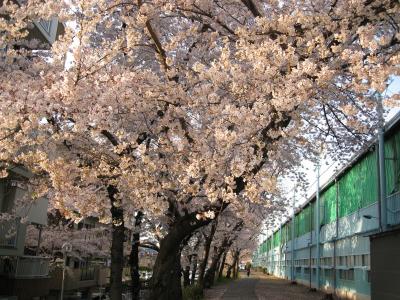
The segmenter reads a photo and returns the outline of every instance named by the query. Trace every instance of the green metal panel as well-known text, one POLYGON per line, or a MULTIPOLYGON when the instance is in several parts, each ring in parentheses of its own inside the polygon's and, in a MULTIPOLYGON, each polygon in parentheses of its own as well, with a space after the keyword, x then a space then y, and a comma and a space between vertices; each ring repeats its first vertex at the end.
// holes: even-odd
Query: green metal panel
POLYGON ((295 237, 298 237, 299 235, 299 230, 300 218, 300 214, 296 214, 298 215, 295 215, 294 220, 294 233, 295 237))
POLYGON ((349 170, 346 173, 338 182, 338 192, 339 196, 338 200, 339 204, 339 217, 343 217, 352 213, 363 207, 364 207, 377 201, 377 195, 378 191, 377 184, 377 175, 376 152, 374 152, 366 155, 362 160, 358 162, 349 170))
POLYGON ((399 132, 386 139, 385 144, 385 159, 386 181, 386 190, 388 195, 389 195, 399 190, 400 172, 400 160, 399 162, 400 154, 400 132, 399 132))
POLYGON ((277 231, 273 234, 273 248, 278 247, 280 244, 280 234, 279 230, 277 231))
POLYGON ((295 222, 296 227, 295 236, 298 237, 303 235, 311 231, 310 214, 312 213, 312 209, 310 205, 306 206, 301 212, 296 215, 295 222))
POLYGON ((267 241, 267 251, 270 251, 272 248, 272 239, 270 236, 267 241))
POLYGON ((336 184, 333 184, 326 190, 322 193, 320 198, 321 200, 321 214, 320 212, 321 220, 321 224, 328 224, 336 220, 336 184))
POLYGON ((286 224, 282 226, 282 241, 281 241, 283 244, 287 242, 289 239, 290 241, 290 235, 288 235, 288 230, 289 226, 287 222, 286 224))
POLYGON ((311 216, 310 215, 311 221, 311 230, 312 232, 315 228, 315 210, 316 202, 314 201, 315 202, 311 202, 310 212, 311 216))
POLYGON ((292 235, 291 231, 292 229, 292 221, 291 218, 287 224, 287 241, 291 241, 292 235))

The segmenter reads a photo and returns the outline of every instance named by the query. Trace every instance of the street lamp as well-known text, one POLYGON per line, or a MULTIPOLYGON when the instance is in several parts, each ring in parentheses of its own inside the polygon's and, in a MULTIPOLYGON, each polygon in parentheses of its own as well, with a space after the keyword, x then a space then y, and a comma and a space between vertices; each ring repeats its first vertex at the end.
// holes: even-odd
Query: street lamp
POLYGON ((72 250, 72 245, 69 243, 67 242, 63 244, 61 249, 62 249, 63 256, 64 260, 63 264, 62 281, 61 291, 60 296, 60 300, 63 300, 64 289, 65 271, 66 267, 66 263, 67 253, 70 253, 72 250))

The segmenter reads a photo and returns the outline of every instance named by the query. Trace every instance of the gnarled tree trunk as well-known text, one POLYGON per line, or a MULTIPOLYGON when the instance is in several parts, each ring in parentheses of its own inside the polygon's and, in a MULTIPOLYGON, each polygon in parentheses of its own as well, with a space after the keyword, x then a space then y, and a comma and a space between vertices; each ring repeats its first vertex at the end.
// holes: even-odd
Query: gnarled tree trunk
POLYGON ((223 272, 225 264, 227 253, 228 252, 227 249, 224 253, 224 255, 223 255, 219 271, 218 276, 218 278, 222 278, 223 274, 223 272))
POLYGON ((160 249, 154 266, 152 279, 151 280, 151 290, 149 300, 182 300, 181 279, 181 265, 180 261, 181 249, 181 242, 199 228, 208 224, 212 220, 197 220, 196 215, 198 213, 191 213, 176 220, 170 227, 168 234, 160 241, 160 249))
MULTIPOLYGON (((207 271, 204 281, 204 287, 208 288, 212 286, 214 283, 216 272, 217 270, 218 272, 218 263, 220 260, 223 253, 229 248, 230 248, 234 240, 236 239, 237 235, 235 234, 231 234, 226 236, 225 236, 221 244, 218 248, 216 246, 215 248, 213 257, 212 262, 208 270, 207 271)), ((232 232, 240 231, 243 225, 243 221, 239 221, 232 230, 232 232)))
POLYGON ((216 247, 215 246, 214 251, 212 259, 211 264, 206 273, 204 279, 204 287, 206 288, 210 288, 214 283, 215 275, 216 271, 218 268, 217 266, 222 254, 224 250, 223 244, 222 246, 218 248, 216 247))
POLYGON ((233 278, 237 278, 235 273, 238 257, 239 255, 237 250, 234 250, 231 252, 232 254, 233 261, 231 265, 229 265, 227 272, 227 276, 225 276, 229 279, 231 278, 232 272, 233 270, 233 278))
POLYGON ((238 249, 236 250, 235 251, 235 255, 233 267, 233 278, 236 279, 238 278, 239 260, 240 256, 240 250, 238 249))
POLYGON ((111 202, 112 229, 111 259, 110 289, 110 296, 112 300, 122 300, 122 282, 123 260, 123 245, 125 237, 124 228, 123 209, 115 205, 116 200, 115 197, 118 191, 115 186, 110 185, 107 188, 109 198, 111 202))
POLYGON ((229 279, 231 278, 231 276, 233 264, 231 265, 229 265, 227 271, 226 278, 229 279))
POLYGON ((151 286, 152 288, 150 298, 154 300, 168 299, 176 299, 178 300, 182 298, 181 284, 180 282, 181 278, 180 249, 180 245, 184 237, 184 230, 175 225, 160 243, 160 249, 154 266, 152 279, 151 280, 151 286))
POLYGON ((139 253, 140 235, 139 231, 142 220, 143 214, 141 211, 138 211, 135 220, 135 231, 132 236, 132 243, 129 262, 130 266, 131 284, 132 300, 139 300, 140 292, 140 285, 139 262, 139 253))
POLYGON ((199 267, 198 285, 202 288, 204 287, 204 276, 209 256, 211 244, 212 241, 217 227, 218 222, 217 219, 213 221, 209 235, 206 238, 204 246, 204 256, 199 267))

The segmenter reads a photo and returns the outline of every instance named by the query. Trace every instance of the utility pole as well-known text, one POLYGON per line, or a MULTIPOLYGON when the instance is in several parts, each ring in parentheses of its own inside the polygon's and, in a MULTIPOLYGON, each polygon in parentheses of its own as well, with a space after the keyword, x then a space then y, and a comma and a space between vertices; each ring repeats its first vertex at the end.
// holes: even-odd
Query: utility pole
POLYGON ((293 281, 295 280, 294 275, 294 242, 295 230, 294 232, 295 226, 295 203, 296 187, 294 187, 293 199, 292 206, 292 213, 291 240, 291 281, 293 281))
POLYGON ((64 292, 65 271, 66 267, 67 253, 70 253, 72 250, 72 245, 69 243, 67 242, 62 245, 62 251, 64 260, 63 264, 62 281, 61 291, 60 296, 60 300, 63 300, 64 292))
POLYGON ((381 216, 380 221, 380 227, 381 231, 386 231, 387 227, 387 212, 386 189, 386 185, 385 162, 384 139, 385 128, 384 130, 384 122, 385 124, 383 113, 384 113, 381 95, 376 92, 377 110, 379 120, 378 137, 378 150, 379 172, 379 184, 380 198, 380 212, 381 216))
POLYGON ((320 184, 319 179, 320 181, 320 166, 318 161, 317 168, 317 180, 316 201, 316 257, 316 289, 319 289, 320 283, 320 194, 319 196, 320 190, 320 184))

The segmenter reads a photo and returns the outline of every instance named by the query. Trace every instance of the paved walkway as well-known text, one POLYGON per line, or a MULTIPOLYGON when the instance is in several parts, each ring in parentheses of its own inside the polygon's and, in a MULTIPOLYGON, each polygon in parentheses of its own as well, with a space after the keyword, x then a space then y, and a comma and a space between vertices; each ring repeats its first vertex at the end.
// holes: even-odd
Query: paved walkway
POLYGON ((241 279, 227 283, 228 284, 217 285, 211 289, 205 291, 205 300, 320 300, 324 299, 324 294, 320 292, 311 292, 307 287, 300 285, 292 285, 289 281, 270 276, 265 275, 261 273, 253 273, 249 278, 243 273, 241 273, 241 279))
POLYGON ((255 293, 256 289, 256 285, 259 280, 256 278, 243 278, 245 279, 238 280, 234 282, 230 283, 227 289, 223 295, 221 299, 224 300, 257 300, 256 294, 255 293))

